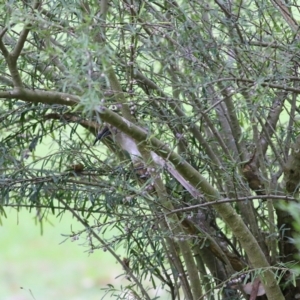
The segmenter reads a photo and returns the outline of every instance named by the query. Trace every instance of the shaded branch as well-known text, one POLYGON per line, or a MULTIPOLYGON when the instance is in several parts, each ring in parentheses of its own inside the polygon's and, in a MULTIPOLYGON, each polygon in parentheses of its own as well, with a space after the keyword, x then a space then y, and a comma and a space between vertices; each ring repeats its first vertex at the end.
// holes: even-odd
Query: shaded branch
POLYGON ((33 103, 56 104, 60 104, 69 106, 73 106, 80 103, 80 97, 70 94, 53 91, 33 90, 26 89, 20 88, 15 88, 15 89, 4 91, 0 91, 0 98, 9 99, 17 99, 33 103))
POLYGON ((50 119, 63 121, 68 122, 77 123, 79 124, 90 132, 94 135, 96 136, 97 135, 97 131, 99 128, 99 123, 92 121, 84 119, 80 116, 75 115, 70 113, 61 114, 55 113, 49 113, 51 114, 47 114, 43 117, 47 120, 51 120, 50 119))

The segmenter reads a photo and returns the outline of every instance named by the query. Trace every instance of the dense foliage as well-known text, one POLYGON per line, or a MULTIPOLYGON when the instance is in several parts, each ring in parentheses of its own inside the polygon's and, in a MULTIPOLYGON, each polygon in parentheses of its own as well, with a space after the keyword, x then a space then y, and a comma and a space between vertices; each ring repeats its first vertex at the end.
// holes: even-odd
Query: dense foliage
MULTIPOLYGON (((40 222, 48 214, 61 215, 66 210, 71 212, 83 226, 82 232, 70 232, 70 239, 86 236, 91 251, 109 251, 124 268, 124 275, 131 279, 118 298, 155 299, 155 289, 163 289, 173 299, 299 299, 300 283, 297 279, 298 254, 299 206, 296 200, 300 181, 299 107, 298 103, 299 85, 299 7, 296 0, 200 1, 77 0, 19 1, 10 0, 0 4, 4 16, 0 24, 0 88, 1 176, 0 183, 2 215, 7 207, 34 209, 40 222)), ((113 287, 107 293, 116 293, 113 287)))

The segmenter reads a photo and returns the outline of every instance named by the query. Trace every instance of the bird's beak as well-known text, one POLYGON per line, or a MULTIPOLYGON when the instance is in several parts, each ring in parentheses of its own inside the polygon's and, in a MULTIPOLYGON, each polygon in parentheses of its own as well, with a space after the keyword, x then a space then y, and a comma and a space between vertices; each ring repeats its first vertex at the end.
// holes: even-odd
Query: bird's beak
POLYGON ((111 135, 111 133, 108 127, 107 126, 103 128, 98 134, 95 140, 93 145, 94 145, 99 141, 104 138, 110 135, 111 135))

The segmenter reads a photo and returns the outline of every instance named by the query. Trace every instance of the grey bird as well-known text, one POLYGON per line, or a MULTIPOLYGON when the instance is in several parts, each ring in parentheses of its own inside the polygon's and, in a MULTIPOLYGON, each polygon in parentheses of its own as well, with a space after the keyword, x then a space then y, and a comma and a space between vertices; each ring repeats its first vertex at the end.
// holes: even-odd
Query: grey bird
MULTIPOLYGON (((139 166, 143 165, 146 171, 145 165, 143 161, 142 156, 135 141, 133 139, 114 127, 105 126, 98 134, 94 142, 94 145, 99 141, 108 136, 112 134, 114 142, 118 144, 121 148, 127 152, 130 156, 134 166, 140 165, 139 166)), ((158 155, 153 151, 150 152, 153 161, 157 166, 167 171, 188 191, 193 197, 198 199, 203 197, 199 190, 195 188, 186 180, 182 176, 174 167, 171 163, 167 161, 158 155)))

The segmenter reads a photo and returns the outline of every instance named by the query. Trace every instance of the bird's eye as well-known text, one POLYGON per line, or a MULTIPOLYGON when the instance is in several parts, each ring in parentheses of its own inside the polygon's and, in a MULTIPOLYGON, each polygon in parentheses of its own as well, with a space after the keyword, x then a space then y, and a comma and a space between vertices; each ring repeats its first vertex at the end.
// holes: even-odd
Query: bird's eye
POLYGON ((118 109, 117 105, 111 105, 110 108, 112 111, 118 111, 118 109))

